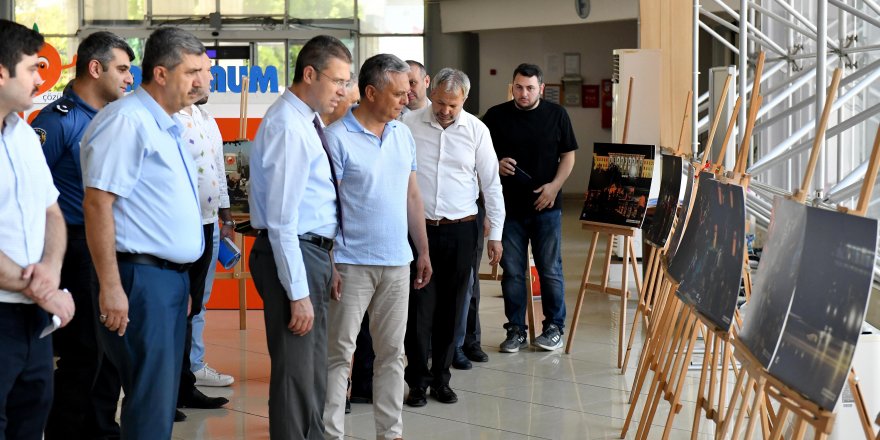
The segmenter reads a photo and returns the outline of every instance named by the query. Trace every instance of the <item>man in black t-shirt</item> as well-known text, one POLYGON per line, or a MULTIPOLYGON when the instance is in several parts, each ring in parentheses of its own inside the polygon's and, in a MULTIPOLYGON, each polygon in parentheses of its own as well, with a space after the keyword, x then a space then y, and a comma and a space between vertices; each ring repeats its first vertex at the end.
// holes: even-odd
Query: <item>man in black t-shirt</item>
POLYGON ((546 350, 553 350, 563 347, 562 336, 565 318, 564 285, 561 256, 561 188, 573 168, 577 144, 568 114, 563 107, 540 99, 544 87, 541 69, 533 64, 521 64, 514 70, 512 92, 515 99, 490 108, 482 119, 490 130, 499 163, 499 169, 507 214, 502 241, 505 251, 500 262, 503 269, 502 290, 505 306, 507 338, 501 343, 501 352, 514 353, 527 346, 525 331, 527 248, 530 240, 540 282, 544 317, 542 334, 534 340, 535 345, 546 350))

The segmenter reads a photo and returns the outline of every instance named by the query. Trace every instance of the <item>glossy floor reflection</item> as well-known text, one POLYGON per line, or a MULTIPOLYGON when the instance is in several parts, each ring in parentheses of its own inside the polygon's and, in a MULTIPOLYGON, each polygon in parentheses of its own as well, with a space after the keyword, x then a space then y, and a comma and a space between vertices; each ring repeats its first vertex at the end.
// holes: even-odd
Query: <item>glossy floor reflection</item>
MULTIPOLYGON (((460 398, 458 404, 446 405, 432 400, 423 408, 404 407, 404 437, 408 439, 482 439, 607 439, 618 438, 629 408, 626 402, 632 382, 640 346, 636 347, 626 374, 621 375, 616 367, 619 312, 619 298, 593 293, 586 297, 571 354, 530 349, 514 354, 499 353, 498 346, 506 334, 501 325, 505 322, 499 282, 483 280, 481 312, 484 350, 490 355, 489 363, 475 363, 472 371, 453 370, 451 385, 460 398)), ((230 398, 227 408, 219 410, 185 410, 187 421, 175 424, 173 434, 175 439, 268 439, 268 400, 269 360, 261 311, 249 311, 247 331, 238 331, 238 311, 208 311, 205 339, 209 364, 217 370, 234 376, 237 382, 230 388, 201 388, 205 394, 230 398)), ((563 255, 568 313, 565 326, 570 325, 591 235, 580 229, 578 201, 566 202, 563 229, 563 255)), ((698 372, 690 372, 683 396, 683 408, 674 421, 670 439, 690 439, 698 372)), ((347 439, 374 439, 375 431, 371 405, 355 404, 347 418, 347 439)), ((663 401, 657 412, 649 439, 660 438, 670 405, 663 401)), ((707 440, 714 429, 703 418, 699 437, 707 440)), ((630 301, 627 321, 631 325, 635 302, 630 301)), ((626 438, 634 438, 637 426, 633 422, 626 438)), ((593 278, 599 279, 599 268, 595 268, 593 278)))

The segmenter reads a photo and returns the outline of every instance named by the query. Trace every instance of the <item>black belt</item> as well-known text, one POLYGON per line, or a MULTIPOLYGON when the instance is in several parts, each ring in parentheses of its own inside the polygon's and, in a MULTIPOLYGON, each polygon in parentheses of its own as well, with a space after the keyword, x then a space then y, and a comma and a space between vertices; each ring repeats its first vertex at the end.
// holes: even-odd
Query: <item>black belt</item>
MULTIPOLYGON (((299 240, 312 244, 313 244, 326 250, 331 251, 334 245, 334 240, 329 238, 324 237, 320 235, 309 232, 298 236, 299 240)), ((255 229, 257 236, 266 236, 268 239, 267 230, 265 229, 255 229)))
POLYGON ((437 226, 441 225, 463 223, 473 221, 476 219, 476 215, 471 215, 458 219, 451 219, 443 218, 436 220, 426 219, 426 225, 431 226, 437 226))
POLYGON ((147 254, 138 254, 121 252, 117 252, 117 261, 137 264, 154 266, 162 269, 173 270, 179 272, 187 272, 193 264, 191 263, 176 263, 147 254))

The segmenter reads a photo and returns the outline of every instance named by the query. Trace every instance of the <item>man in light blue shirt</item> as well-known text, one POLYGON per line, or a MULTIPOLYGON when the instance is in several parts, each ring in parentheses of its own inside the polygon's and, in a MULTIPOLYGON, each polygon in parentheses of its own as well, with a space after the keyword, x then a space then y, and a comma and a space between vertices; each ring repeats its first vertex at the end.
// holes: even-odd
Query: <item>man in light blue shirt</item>
POLYGON ((83 205, 87 240, 99 281, 100 322, 107 328, 98 335, 104 340, 108 356, 119 371, 125 396, 121 416, 122 437, 128 439, 168 439, 171 435, 181 371, 189 285, 188 268, 202 253, 204 247, 194 161, 180 141, 181 125, 172 115, 196 101, 207 85, 201 56, 205 50, 201 42, 191 34, 178 28, 164 27, 152 33, 146 42, 143 63, 143 84, 131 94, 108 105, 95 116, 81 141, 81 160, 86 191, 83 205))
POLYGON ((59 318, 59 324, 66 325, 74 315, 74 304, 71 294, 58 290, 61 265, 66 242, 63 216, 57 202, 58 194, 35 133, 16 113, 32 107, 32 98, 43 81, 39 74, 37 53, 44 43, 42 35, 16 23, 0 19, 0 97, 0 215, 5 221, 0 233, 0 375, 0 439, 42 440, 52 398, 52 338, 40 338, 41 329, 53 327, 49 313, 59 318))
POLYGON ((267 111, 256 135, 250 159, 249 203, 251 211, 251 225, 259 231, 250 258, 250 267, 257 290, 263 300, 267 341, 271 362, 269 402, 269 438, 280 440, 322 440, 324 436, 323 412, 327 377, 327 326, 326 313, 331 287, 332 264, 330 253, 338 229, 345 230, 340 223, 343 213, 338 207, 335 177, 324 136, 320 114, 331 112, 344 97, 350 80, 351 54, 342 42, 331 36, 316 36, 304 45, 297 58, 293 83, 267 111))
POLYGON ((347 384, 357 337, 365 311, 369 311, 371 332, 375 350, 373 398, 377 438, 391 440, 403 437, 402 407, 404 355, 403 344, 407 318, 410 272, 409 262, 414 258, 407 239, 408 230, 419 252, 414 288, 421 288, 430 281, 431 271, 423 206, 416 179, 416 156, 415 143, 409 129, 395 119, 406 104, 408 65, 393 55, 379 54, 366 60, 359 73, 360 105, 351 109, 343 119, 327 128, 327 137, 337 174, 343 211, 348 213, 344 241, 337 239, 334 257, 343 290, 329 309, 328 368, 328 391, 324 417, 327 439, 341 440, 344 435, 344 410, 347 384))

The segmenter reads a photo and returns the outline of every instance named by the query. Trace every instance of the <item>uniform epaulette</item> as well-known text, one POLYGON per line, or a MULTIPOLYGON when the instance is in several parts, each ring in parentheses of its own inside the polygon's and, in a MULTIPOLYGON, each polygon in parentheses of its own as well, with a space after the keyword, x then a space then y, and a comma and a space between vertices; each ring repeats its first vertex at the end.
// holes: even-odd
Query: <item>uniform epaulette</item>
POLYGON ((63 115, 67 115, 74 106, 74 103, 70 100, 65 99, 54 106, 53 109, 54 111, 63 115))

